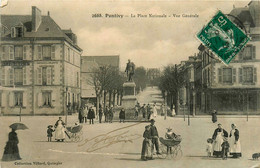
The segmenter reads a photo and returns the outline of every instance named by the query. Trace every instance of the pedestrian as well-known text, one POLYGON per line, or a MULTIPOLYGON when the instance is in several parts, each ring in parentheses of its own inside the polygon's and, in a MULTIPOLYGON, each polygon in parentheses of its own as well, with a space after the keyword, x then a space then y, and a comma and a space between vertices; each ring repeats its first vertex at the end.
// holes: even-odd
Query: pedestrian
POLYGON ((51 142, 52 140, 53 133, 52 135, 53 131, 54 133, 53 127, 54 126, 50 125, 46 128, 48 128, 47 131, 48 142, 51 142))
POLYGON ((222 156, 222 148, 221 146, 223 142, 223 137, 228 137, 228 134, 226 130, 222 128, 222 126, 219 122, 218 126, 217 130, 216 128, 212 137, 213 141, 214 139, 213 150, 213 156, 219 157, 222 156))
POLYGON ((148 102, 147 108, 146 106, 147 112, 147 118, 149 122, 151 115, 151 113, 150 104, 148 102))
POLYGON ((87 119, 89 119, 89 124, 94 124, 95 113, 91 105, 90 107, 87 115, 87 119))
POLYGON ((65 124, 62 120, 62 117, 58 117, 60 118, 56 121, 54 128, 55 126, 55 140, 59 142, 62 141, 62 143, 65 139, 65 124))
POLYGON ((145 104, 143 104, 143 105, 140 110, 141 110, 143 117, 144 120, 146 117, 146 113, 145 104))
POLYGON ((114 114, 112 105, 109 110, 109 122, 112 123, 114 114))
POLYGON ((230 155, 232 155, 232 158, 238 158, 242 156, 241 149, 240 139, 239 134, 239 130, 237 129, 235 124, 231 124, 232 131, 231 129, 229 137, 230 137, 230 155))
POLYGON ((125 110, 126 109, 122 108, 119 114, 120 124, 122 120, 123 124, 125 120, 125 110))
POLYGON ((217 111, 215 109, 212 113, 212 121, 213 123, 217 122, 217 111))
POLYGON ((155 147, 157 152, 155 153, 160 154, 159 149, 159 137, 157 129, 155 125, 155 120, 153 119, 150 120, 151 124, 150 125, 151 129, 152 143, 152 151, 154 151, 154 145, 155 147))
POLYGON ((221 144, 222 150, 222 158, 223 160, 227 160, 228 152, 229 152, 229 148, 230 146, 228 142, 227 137, 223 137, 223 143, 221 144))
POLYGON ((176 116, 175 107, 173 104, 172 111, 172 115, 173 117, 176 116))
POLYGON ((83 110, 83 116, 82 114, 83 118, 83 124, 84 122, 87 123, 87 118, 89 109, 86 103, 83 110))
POLYGON ((83 123, 83 107, 80 107, 78 114, 78 118, 80 123, 83 123))
POLYGON ((138 119, 139 108, 137 103, 135 106, 135 114, 134 118, 137 119, 138 119))
POLYGON ((109 114, 109 109, 107 105, 104 112, 105 118, 105 122, 108 122, 109 118, 108 120, 109 114))
POLYGON ((207 156, 210 157, 212 156, 213 149, 212 145, 213 143, 213 139, 209 138, 207 140, 207 144, 206 148, 207 156))
POLYGON ((99 107, 99 123, 102 123, 103 110, 102 107, 99 107))
POLYGON ((13 130, 9 133, 8 138, 8 140, 4 149, 4 152, 2 157, 2 161, 8 161, 21 160, 20 154, 19 153, 18 144, 19 142, 16 131, 15 129, 11 129, 13 130))
POLYGON ((146 125, 148 126, 145 126, 145 130, 143 134, 143 138, 144 138, 142 145, 141 158, 143 161, 152 160, 153 158, 151 146, 152 144, 152 139, 151 134, 150 125, 146 125))
POLYGON ((153 118, 156 118, 157 116, 157 112, 156 103, 154 103, 153 108, 153 118))

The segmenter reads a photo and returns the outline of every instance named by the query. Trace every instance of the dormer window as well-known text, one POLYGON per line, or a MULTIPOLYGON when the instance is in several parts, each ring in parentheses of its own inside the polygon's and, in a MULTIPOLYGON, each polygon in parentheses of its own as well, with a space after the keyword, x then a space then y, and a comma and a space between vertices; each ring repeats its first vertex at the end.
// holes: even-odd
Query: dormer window
POLYGON ((12 27, 11 30, 11 36, 12 38, 17 37, 23 37, 23 27, 19 26, 15 27, 12 27))

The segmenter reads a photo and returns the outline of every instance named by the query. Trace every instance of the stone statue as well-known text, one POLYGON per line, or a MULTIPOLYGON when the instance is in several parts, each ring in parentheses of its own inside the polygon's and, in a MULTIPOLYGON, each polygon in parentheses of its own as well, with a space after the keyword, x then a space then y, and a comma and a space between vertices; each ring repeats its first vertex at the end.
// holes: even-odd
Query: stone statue
POLYGON ((134 63, 129 60, 131 59, 129 59, 127 64, 126 67, 125 71, 127 74, 127 79, 128 77, 127 81, 130 81, 128 82, 133 81, 132 76, 134 75, 135 69, 135 64, 134 63))

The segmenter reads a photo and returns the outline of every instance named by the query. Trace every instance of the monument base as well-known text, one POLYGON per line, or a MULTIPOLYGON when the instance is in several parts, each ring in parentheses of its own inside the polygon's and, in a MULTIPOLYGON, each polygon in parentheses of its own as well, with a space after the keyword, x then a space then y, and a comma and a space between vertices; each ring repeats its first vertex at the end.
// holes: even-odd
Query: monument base
POLYGON ((135 95, 130 96, 130 95, 126 96, 123 96, 122 101, 122 107, 124 107, 126 109, 130 109, 135 107, 136 103, 137 100, 135 95))

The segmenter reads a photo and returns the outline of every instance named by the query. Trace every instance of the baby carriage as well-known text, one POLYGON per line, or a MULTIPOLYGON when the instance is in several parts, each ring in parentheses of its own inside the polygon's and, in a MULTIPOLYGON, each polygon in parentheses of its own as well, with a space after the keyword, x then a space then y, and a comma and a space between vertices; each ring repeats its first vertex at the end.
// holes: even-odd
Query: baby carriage
POLYGON ((167 139, 160 137, 159 139, 161 143, 160 146, 161 154, 157 156, 159 157, 164 158, 180 159, 182 157, 182 153, 181 146, 180 144, 182 139, 180 135, 177 135, 175 138, 171 139, 167 139), (167 149, 168 147, 168 151, 167 149))
POLYGON ((75 125, 77 126, 66 127, 67 131, 65 132, 69 139, 74 142, 78 142, 82 141, 83 137, 82 134, 83 136, 82 127, 84 126, 80 125, 75 125))

